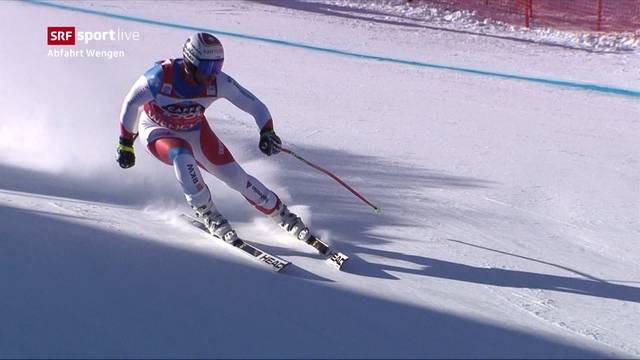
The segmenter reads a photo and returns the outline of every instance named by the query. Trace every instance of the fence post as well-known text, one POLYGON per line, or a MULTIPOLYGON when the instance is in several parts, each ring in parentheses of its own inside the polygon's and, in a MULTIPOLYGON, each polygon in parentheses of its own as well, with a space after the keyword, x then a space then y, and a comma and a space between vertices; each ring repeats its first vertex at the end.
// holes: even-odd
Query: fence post
POLYGON ((529 28, 530 26, 532 14, 532 0, 525 0, 525 27, 529 28))
POLYGON ((601 31, 602 29, 602 0, 597 0, 597 18, 596 31, 601 31))

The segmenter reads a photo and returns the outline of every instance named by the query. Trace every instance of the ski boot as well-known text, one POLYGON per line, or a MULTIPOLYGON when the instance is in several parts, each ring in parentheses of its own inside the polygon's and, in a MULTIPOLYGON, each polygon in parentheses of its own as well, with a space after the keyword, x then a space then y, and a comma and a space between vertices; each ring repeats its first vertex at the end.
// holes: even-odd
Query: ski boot
POLYGON ((199 220, 201 220, 205 226, 212 235, 225 241, 225 242, 232 243, 238 239, 236 232, 232 228, 228 221, 213 207, 213 204, 208 204, 202 207, 194 209, 199 220))
POLYGON ((276 209, 271 217, 279 226, 296 238, 301 241, 307 242, 307 241, 311 236, 310 230, 304 223, 296 214, 289 211, 287 207, 284 203, 280 203, 280 206, 276 209))

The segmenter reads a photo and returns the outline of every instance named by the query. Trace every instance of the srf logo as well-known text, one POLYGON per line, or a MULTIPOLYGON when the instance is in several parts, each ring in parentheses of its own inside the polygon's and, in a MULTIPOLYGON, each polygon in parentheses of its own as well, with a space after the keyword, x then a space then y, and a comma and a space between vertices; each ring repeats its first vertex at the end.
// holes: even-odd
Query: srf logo
POLYGON ((75 27, 47 27, 47 45, 75 45, 75 27))

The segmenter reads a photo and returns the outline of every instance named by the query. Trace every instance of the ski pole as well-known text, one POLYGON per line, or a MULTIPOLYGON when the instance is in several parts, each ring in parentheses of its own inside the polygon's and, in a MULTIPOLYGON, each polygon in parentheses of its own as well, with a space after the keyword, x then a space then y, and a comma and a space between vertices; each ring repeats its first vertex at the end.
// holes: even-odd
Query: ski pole
POLYGON ((283 152, 291 155, 297 159, 303 162, 317 170, 322 172, 329 176, 340 184, 364 202, 373 208, 376 214, 380 214, 382 211, 382 209, 374 205, 363 196, 361 195, 351 187, 338 177, 327 170, 319 166, 314 164, 292 151, 277 144, 274 144, 278 149, 283 152))

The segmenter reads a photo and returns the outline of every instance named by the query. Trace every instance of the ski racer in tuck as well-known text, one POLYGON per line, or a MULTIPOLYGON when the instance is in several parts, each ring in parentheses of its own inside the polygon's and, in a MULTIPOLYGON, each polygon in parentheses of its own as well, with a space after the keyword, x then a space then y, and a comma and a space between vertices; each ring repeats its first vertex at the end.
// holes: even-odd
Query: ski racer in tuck
POLYGON ((244 196, 249 203, 298 239, 305 241, 311 236, 309 230, 298 216, 290 211, 277 195, 257 179, 247 173, 235 160, 227 148, 211 129, 205 116, 205 109, 220 98, 225 98, 237 107, 253 116, 260 131, 259 148, 265 155, 270 156, 279 152, 280 139, 275 133, 271 116, 266 106, 251 93, 222 71, 224 56, 222 44, 215 36, 207 33, 198 33, 188 38, 183 47, 183 58, 158 62, 136 81, 126 96, 121 111, 119 144, 117 148, 117 161, 122 168, 129 168, 135 165, 134 141, 138 136, 156 158, 174 168, 175 174, 188 203, 195 211, 196 215, 205 225, 211 234, 228 242, 237 240, 237 233, 213 203, 209 187, 204 183, 199 167, 210 173, 244 196), (144 110, 138 115, 140 106, 144 110))

